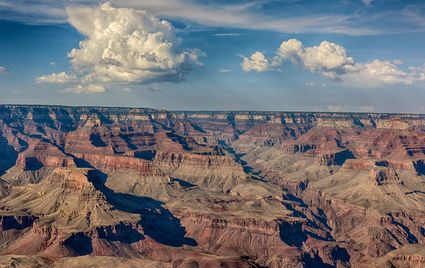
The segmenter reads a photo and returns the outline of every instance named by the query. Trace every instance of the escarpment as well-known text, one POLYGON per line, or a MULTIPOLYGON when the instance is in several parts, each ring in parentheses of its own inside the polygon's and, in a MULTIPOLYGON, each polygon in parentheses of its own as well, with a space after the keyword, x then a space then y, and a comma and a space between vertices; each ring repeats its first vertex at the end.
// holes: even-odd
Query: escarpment
POLYGON ((104 263, 120 265, 152 267, 419 267, 424 264, 425 222, 425 115, 408 114, 292 112, 191 112, 133 108, 0 105, 0 265, 23 266, 30 263, 45 267, 74 267, 104 263))

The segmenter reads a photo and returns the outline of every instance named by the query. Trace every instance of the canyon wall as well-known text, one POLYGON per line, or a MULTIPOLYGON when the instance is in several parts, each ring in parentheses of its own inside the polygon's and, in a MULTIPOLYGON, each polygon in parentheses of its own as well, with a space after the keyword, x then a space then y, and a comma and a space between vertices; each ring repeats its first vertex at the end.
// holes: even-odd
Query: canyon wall
POLYGON ((0 264, 20 265, 69 266, 90 265, 99 260, 99 256, 107 256, 109 264, 122 263, 155 267, 417 267, 425 265, 425 115, 408 114, 293 112, 190 112, 132 108, 0 105, 0 264))

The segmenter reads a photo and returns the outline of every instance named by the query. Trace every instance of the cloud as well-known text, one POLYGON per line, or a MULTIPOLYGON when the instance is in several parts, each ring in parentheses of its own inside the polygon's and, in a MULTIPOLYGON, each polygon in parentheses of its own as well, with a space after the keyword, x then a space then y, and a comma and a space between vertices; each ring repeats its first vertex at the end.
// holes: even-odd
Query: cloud
MULTIPOLYGON (((335 1, 334 12, 324 9, 320 12, 314 8, 306 7, 299 1, 282 1, 280 6, 273 5, 278 12, 271 12, 266 8, 271 3, 278 2, 271 0, 222 1, 176 0, 109 0, 114 6, 119 7, 133 8, 146 10, 159 17, 181 21, 185 23, 192 23, 191 27, 205 26, 210 27, 226 27, 256 30, 265 30, 286 33, 336 33, 350 35, 372 35, 386 33, 390 34, 412 32, 423 32, 425 26, 421 3, 416 4, 411 1, 398 1, 402 5, 393 5, 389 4, 380 9, 368 9, 366 13, 355 8, 347 11, 346 3, 356 1, 335 1)), ((104 0, 71 0, 67 1, 49 0, 0 0, 0 19, 18 21, 31 24, 60 23, 67 23, 66 7, 72 5, 94 5, 104 2, 104 0)), ((371 6, 374 1, 366 0, 355 0, 361 3, 371 6)))
POLYGON ((81 94, 81 93, 88 94, 103 93, 107 90, 106 89, 103 85, 95 84, 89 84, 85 85, 78 85, 60 90, 60 92, 65 93, 72 93, 81 94))
POLYGON ((327 107, 327 111, 332 112, 342 112, 347 110, 348 108, 349 107, 345 105, 335 104, 333 105, 328 105, 327 107))
POLYGON ((360 106, 359 109, 359 111, 367 113, 371 113, 375 112, 375 108, 373 106, 367 105, 363 105, 365 106, 360 106))
POLYGON ((257 51, 249 58, 244 58, 241 68, 245 71, 253 70, 257 72, 262 72, 272 70, 285 62, 297 64, 314 73, 318 73, 327 78, 334 80, 366 87, 377 87, 385 85, 400 84, 411 84, 417 81, 425 81, 425 68, 421 68, 409 67, 410 72, 404 71, 395 65, 400 62, 392 62, 385 60, 380 60, 376 59, 367 63, 357 63, 352 57, 348 56, 346 49, 340 45, 327 41, 323 41, 317 46, 305 47, 302 42, 296 39, 290 39, 290 40, 282 42, 276 53, 272 60, 267 59, 264 54, 257 54, 257 51))
MULTIPOLYGON (((174 19, 210 27, 227 27, 257 30, 268 30, 286 33, 341 33, 349 35, 367 35, 379 33, 381 31, 362 25, 362 18, 358 18, 358 14, 331 14, 297 15, 278 17, 268 14, 261 9, 268 1, 251 0, 240 3, 227 3, 210 1, 180 0, 111 0, 111 3, 118 7, 141 9, 146 10, 159 17, 174 19)), ((90 5, 102 3, 102 0, 84 0, 62 1, 45 0, 41 1, 17 0, 1 0, 4 6, 0 7, 0 11, 7 11, 0 14, 1 18, 9 20, 17 20, 29 23, 62 23, 67 21, 66 7, 70 5, 90 5)))
POLYGON ((325 41, 321 42, 319 46, 305 47, 299 40, 291 39, 285 42, 282 42, 276 54, 284 60, 288 60, 301 63, 304 67, 313 72, 317 72, 328 78, 337 79, 338 74, 345 72, 345 70, 353 67, 354 63, 353 59, 347 56, 345 49, 337 44, 325 41))
POLYGON ((219 69, 218 72, 221 73, 228 73, 232 72, 232 70, 223 68, 224 69, 219 69))
POLYGON ((403 61, 398 59, 396 59, 392 61, 394 63, 392 64, 399 65, 403 64, 403 61))
POLYGON ((2 66, 0 66, 0 74, 7 74, 9 72, 7 68, 2 66))
POLYGON ((62 23, 66 21, 66 15, 64 3, 61 1, 51 1, 47 0, 39 1, 15 0, 0 0, 0 19, 5 20, 18 21, 29 24, 39 24, 62 23))
POLYGON ((389 61, 382 61, 376 59, 369 63, 361 64, 362 63, 356 64, 353 69, 341 74, 340 79, 348 82, 352 82, 359 85, 368 86, 376 86, 398 84, 404 84, 408 85, 420 80, 418 80, 413 73, 407 73, 400 69, 394 64, 389 61))
POLYGON ((54 61, 53 61, 49 63, 49 65, 55 67, 56 66, 56 62, 54 61))
POLYGON ((213 34, 213 36, 220 37, 234 36, 238 36, 241 34, 239 33, 215 33, 217 34, 213 34))
POLYGON ((268 60, 262 52, 257 51, 251 55, 250 58, 244 57, 243 56, 243 61, 241 64, 242 69, 246 72, 250 71, 263 72, 269 70, 270 66, 269 60, 268 60))
MULTIPOLYGON (((183 81, 194 65, 201 65, 198 58, 204 54, 198 50, 182 50, 180 47, 182 39, 176 36, 175 29, 168 21, 162 20, 145 11, 126 8, 113 8, 109 2, 96 7, 72 7, 67 10, 69 23, 83 35, 87 38, 79 43, 79 47, 71 50, 68 54, 73 69, 68 73, 51 74, 39 77, 35 80, 40 83, 63 83, 72 82, 69 78, 75 77, 84 84, 71 92, 79 93, 85 92, 88 84, 105 85, 116 83, 142 83, 170 81, 175 82, 183 81)), ((104 92, 100 90, 90 90, 94 92, 104 92)))
POLYGON ((242 70, 246 72, 253 71, 257 72, 258 73, 273 70, 281 63, 279 58, 276 57, 270 60, 261 52, 260 51, 256 51, 248 58, 244 56, 240 56, 243 58, 243 62, 241 64, 242 70))
POLYGON ((61 72, 59 73, 53 73, 48 75, 44 75, 36 78, 36 83, 60 84, 64 84, 68 83, 73 82, 77 79, 76 78, 74 74, 68 74, 65 72, 61 72))
POLYGON ((314 87, 319 88, 317 87, 325 88, 327 87, 326 84, 322 83, 318 83, 311 81, 307 82, 306 81, 306 85, 310 87, 314 87))
POLYGON ((417 67, 411 66, 410 65, 409 70, 413 75, 413 77, 419 81, 425 81, 425 64, 421 67, 417 67))
POLYGON ((362 1, 364 5, 368 6, 375 0, 360 0, 362 1))
POLYGON ((326 111, 333 112, 357 112, 355 111, 366 113, 371 113, 375 112, 375 111, 374 107, 369 105, 355 106, 349 105, 335 104, 331 104, 326 107, 326 111))

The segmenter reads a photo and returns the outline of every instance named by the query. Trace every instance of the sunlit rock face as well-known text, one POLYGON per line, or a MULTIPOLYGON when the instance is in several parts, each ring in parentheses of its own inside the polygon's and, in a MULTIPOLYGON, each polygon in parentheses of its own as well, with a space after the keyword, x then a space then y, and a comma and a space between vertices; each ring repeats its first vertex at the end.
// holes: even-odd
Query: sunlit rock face
POLYGON ((180 112, 135 108, 119 108, 2 105, 0 111, 0 266, 31 267, 80 267, 89 265, 136 267, 419 267, 425 266, 425 116, 418 115, 288 112, 180 112))

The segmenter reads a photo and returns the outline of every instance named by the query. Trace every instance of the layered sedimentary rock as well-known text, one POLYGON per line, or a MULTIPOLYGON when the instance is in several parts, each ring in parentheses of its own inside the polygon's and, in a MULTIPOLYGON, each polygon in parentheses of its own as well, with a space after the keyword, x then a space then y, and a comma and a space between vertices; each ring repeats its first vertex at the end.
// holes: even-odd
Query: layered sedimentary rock
POLYGON ((425 115, 404 114, 283 112, 177 112, 137 108, 36 106, 1 105, 0 113, 0 266, 35 267, 76 267, 97 265, 104 267, 303 267, 419 267, 424 264, 425 218, 425 115))

